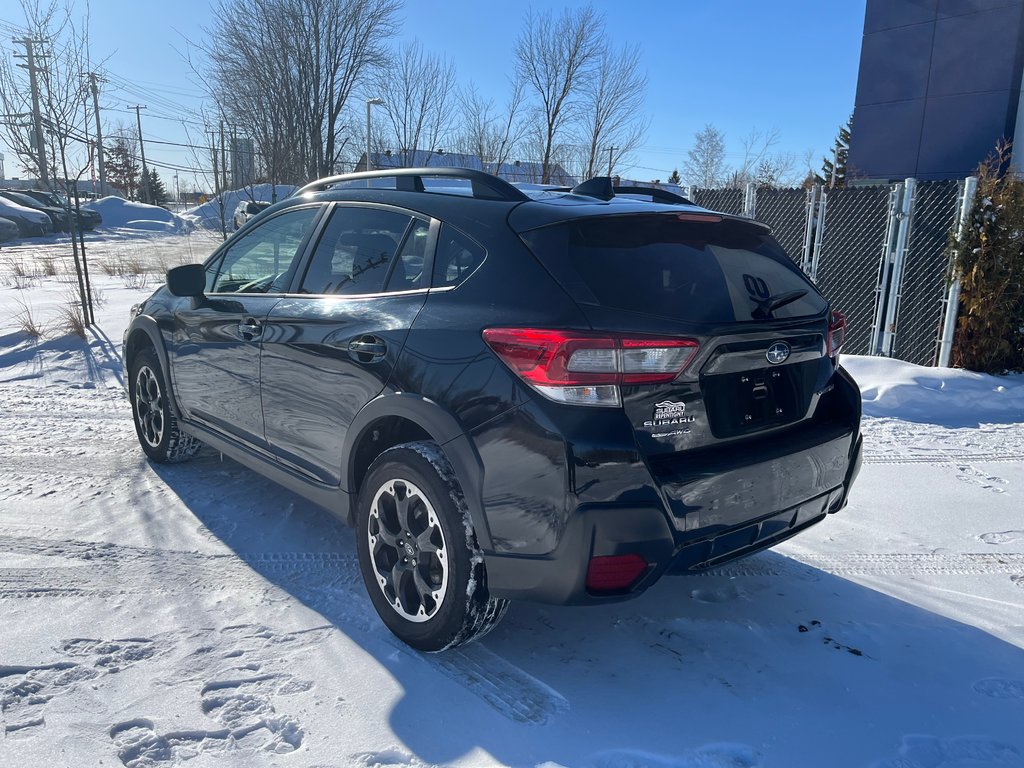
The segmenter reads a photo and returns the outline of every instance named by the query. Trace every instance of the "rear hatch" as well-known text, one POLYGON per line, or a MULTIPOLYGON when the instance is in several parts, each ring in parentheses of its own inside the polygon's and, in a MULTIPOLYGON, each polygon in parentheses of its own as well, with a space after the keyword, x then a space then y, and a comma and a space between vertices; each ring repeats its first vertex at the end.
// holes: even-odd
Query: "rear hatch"
POLYGON ((657 383, 621 384, 621 403, 634 428, 639 449, 650 458, 759 439, 812 418, 819 398, 827 391, 837 363, 829 351, 830 317, 828 303, 792 262, 762 224, 708 213, 676 211, 584 217, 548 225, 521 233, 528 246, 582 310, 594 332, 607 333, 626 345, 657 343, 657 339, 692 340, 695 351, 678 374, 657 383))

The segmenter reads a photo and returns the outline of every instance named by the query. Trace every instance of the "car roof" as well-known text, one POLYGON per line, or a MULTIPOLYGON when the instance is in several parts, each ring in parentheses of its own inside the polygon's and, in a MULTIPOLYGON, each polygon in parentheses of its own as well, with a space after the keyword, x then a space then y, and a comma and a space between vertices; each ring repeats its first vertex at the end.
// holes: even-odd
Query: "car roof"
POLYGON ((388 204, 414 211, 448 222, 470 232, 475 228, 492 226, 496 218, 506 220, 513 230, 519 232, 585 217, 672 214, 709 215, 740 222, 771 232, 770 227, 747 218, 705 209, 668 190, 636 184, 617 185, 611 177, 596 177, 571 188, 537 184, 514 185, 503 179, 476 169, 440 166, 360 172, 323 178, 306 185, 271 210, 307 201, 340 201, 388 204))
POLYGON ((576 219, 599 216, 688 213, 713 215, 749 223, 769 231, 767 226, 746 218, 716 212, 690 203, 664 203, 640 199, 632 194, 616 196, 609 200, 603 200, 558 188, 524 189, 524 199, 512 201, 476 198, 466 189, 450 185, 437 185, 420 192, 415 192, 375 186, 369 188, 351 186, 333 187, 320 191, 301 193, 277 205, 283 207, 307 201, 365 202, 390 205, 421 213, 470 232, 497 219, 506 220, 513 230, 520 232, 576 219))

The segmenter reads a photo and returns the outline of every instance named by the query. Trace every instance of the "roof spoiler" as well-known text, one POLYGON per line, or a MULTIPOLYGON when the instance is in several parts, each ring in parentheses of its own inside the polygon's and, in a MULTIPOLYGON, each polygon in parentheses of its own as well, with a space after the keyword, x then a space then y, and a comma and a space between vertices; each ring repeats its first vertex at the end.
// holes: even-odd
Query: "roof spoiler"
POLYGON ((551 192, 565 192, 607 201, 618 195, 642 195, 650 197, 653 202, 681 205, 695 205, 686 197, 660 188, 634 185, 614 185, 612 177, 595 177, 571 188, 566 186, 549 188, 551 192))

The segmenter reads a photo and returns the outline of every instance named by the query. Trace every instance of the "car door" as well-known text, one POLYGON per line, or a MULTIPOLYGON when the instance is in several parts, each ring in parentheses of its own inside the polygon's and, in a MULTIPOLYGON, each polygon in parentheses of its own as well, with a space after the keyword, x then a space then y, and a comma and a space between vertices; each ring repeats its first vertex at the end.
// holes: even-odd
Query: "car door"
POLYGON ((287 209, 237 239, 233 238, 208 264, 205 296, 180 300, 175 308, 170 357, 175 393, 188 418, 200 421, 251 447, 266 448, 260 394, 260 343, 267 314, 283 295, 323 206, 314 205, 287 209))
POLYGON ((302 276, 294 282, 295 293, 283 298, 269 312, 263 337, 261 393, 268 446, 282 462, 324 483, 337 487, 341 479, 341 455, 347 429, 358 411, 383 390, 406 339, 411 324, 424 303, 429 285, 429 256, 436 238, 437 224, 409 212, 386 206, 337 204, 331 212, 302 276))

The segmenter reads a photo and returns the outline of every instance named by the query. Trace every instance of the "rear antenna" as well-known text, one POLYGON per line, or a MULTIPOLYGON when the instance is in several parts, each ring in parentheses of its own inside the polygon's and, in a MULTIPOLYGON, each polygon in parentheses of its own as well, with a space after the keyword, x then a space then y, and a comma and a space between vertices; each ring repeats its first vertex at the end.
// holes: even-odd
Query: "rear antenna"
POLYGON ((611 177, 595 177, 572 187, 571 194, 586 196, 602 200, 610 200, 615 197, 615 194, 611 177))

